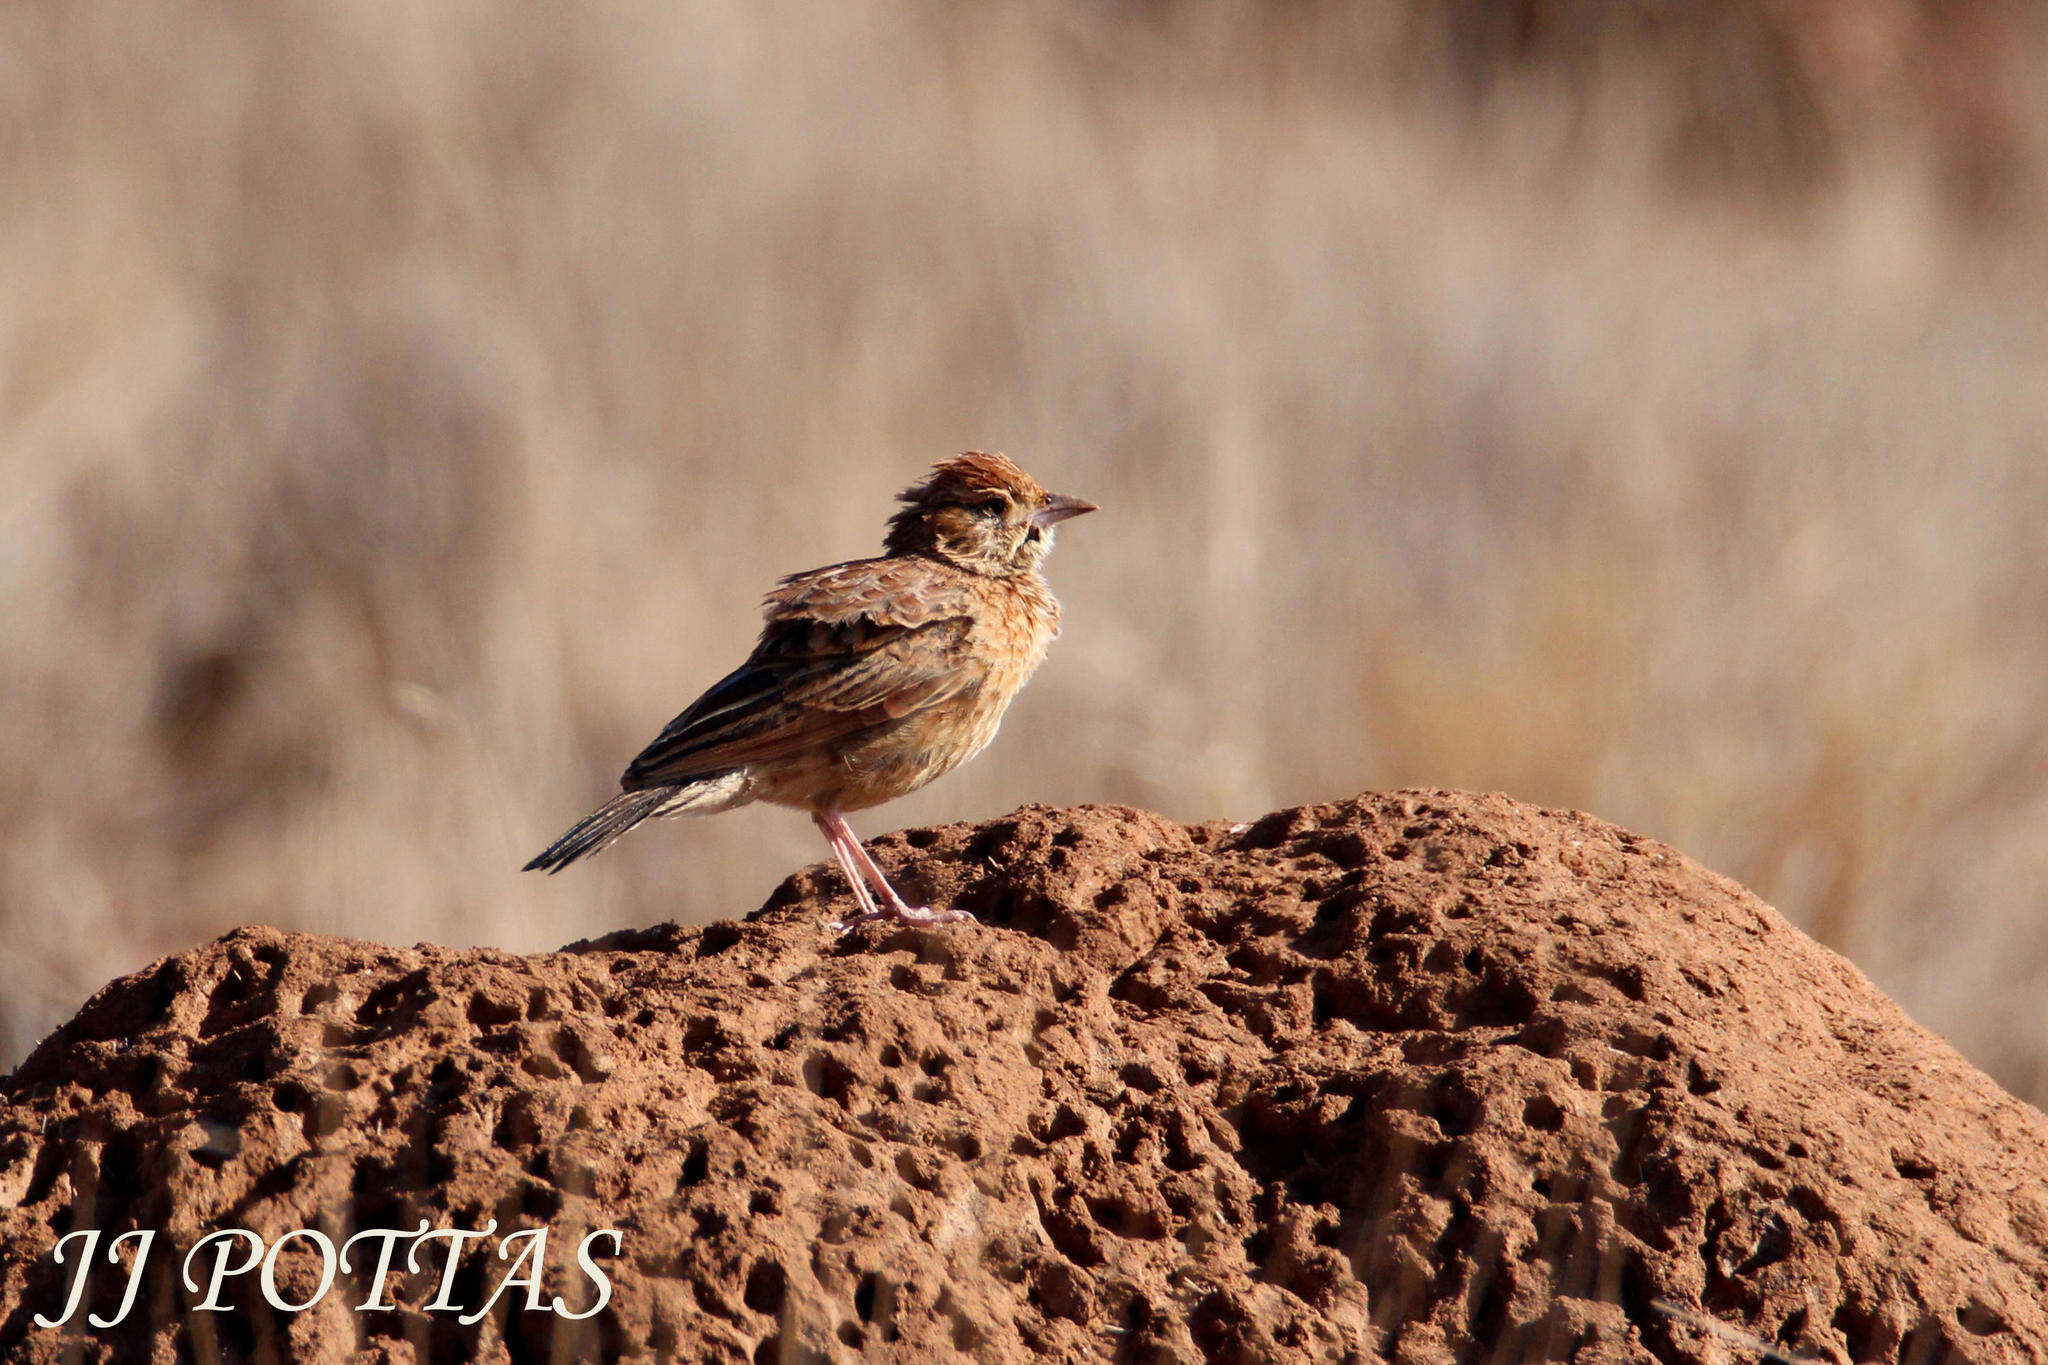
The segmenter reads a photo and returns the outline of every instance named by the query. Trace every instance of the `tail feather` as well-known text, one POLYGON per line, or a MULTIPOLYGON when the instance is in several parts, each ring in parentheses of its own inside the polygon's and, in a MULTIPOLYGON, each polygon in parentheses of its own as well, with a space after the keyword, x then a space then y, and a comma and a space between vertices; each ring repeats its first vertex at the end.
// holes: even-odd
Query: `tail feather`
POLYGON ((622 792, 576 824, 526 865, 522 871, 545 870, 552 875, 580 858, 602 850, 640 822, 659 812, 663 805, 676 796, 676 788, 653 788, 622 792))
POLYGON ((742 768, 713 773, 684 783, 623 791, 578 823, 527 864, 522 870, 544 870, 552 874, 582 857, 602 850, 640 822, 655 816, 678 814, 708 814, 742 805, 754 799, 750 775, 742 768))

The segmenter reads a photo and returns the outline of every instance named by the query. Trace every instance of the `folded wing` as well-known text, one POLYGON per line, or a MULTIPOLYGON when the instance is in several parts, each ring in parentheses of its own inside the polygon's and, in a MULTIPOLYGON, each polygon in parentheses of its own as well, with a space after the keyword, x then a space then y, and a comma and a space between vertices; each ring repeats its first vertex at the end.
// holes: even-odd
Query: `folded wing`
POLYGON ((628 767, 621 784, 628 789, 683 784, 713 773, 817 750, 944 701, 960 691, 967 679, 957 660, 970 625, 971 598, 956 575, 928 562, 881 559, 834 566, 785 579, 766 601, 767 624, 748 662, 711 688, 668 726, 628 767))

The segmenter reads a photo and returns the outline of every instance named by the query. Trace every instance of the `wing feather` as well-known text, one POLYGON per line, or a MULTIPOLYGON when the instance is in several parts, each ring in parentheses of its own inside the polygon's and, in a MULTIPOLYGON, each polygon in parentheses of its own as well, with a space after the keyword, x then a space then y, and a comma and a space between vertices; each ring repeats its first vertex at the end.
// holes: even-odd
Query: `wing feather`
POLYGON ((768 762, 847 739, 871 727, 888 724, 957 694, 966 683, 957 656, 971 625, 972 598, 965 586, 929 562, 882 559, 840 565, 785 579, 766 601, 767 624, 749 660, 686 709, 629 766, 621 782, 628 789, 677 784, 742 765, 768 762))

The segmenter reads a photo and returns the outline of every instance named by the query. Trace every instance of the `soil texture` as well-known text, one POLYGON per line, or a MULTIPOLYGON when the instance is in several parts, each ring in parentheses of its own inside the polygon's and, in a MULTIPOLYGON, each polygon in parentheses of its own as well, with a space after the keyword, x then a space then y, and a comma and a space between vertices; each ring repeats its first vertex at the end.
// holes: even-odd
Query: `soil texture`
MULTIPOLYGON (((792 877, 746 921, 624 932, 553 953, 407 949, 250 927, 110 984, 0 1085, 0 1353, 10 1360, 1601 1361, 1934 1363, 2048 1360, 2048 1124, 1742 888, 1673 851, 1582 814, 1451 792, 1396 793, 1279 812, 1248 825, 1185 825, 1125 808, 1027 809, 983 825, 905 831, 874 842, 876 857, 906 894, 972 911, 982 922, 926 930, 865 925, 842 938, 825 925, 854 909, 848 887, 823 865, 792 877), (366 1228, 495 1230, 448 1260, 450 1241, 357 1243, 351 1265, 303 1312, 266 1302, 260 1274, 223 1281, 224 1312, 199 1309, 180 1273, 204 1234, 318 1230, 335 1245, 366 1228), (134 1304, 119 1326, 121 1268, 102 1268, 68 1328, 35 1325, 58 1314, 77 1261, 53 1261, 62 1234, 155 1229, 134 1304), (546 1227, 533 1310, 506 1233, 546 1227), (580 1247, 612 1287, 603 1311, 580 1247)), ((311 1299, 325 1273, 316 1238, 287 1239, 268 1263, 275 1293, 311 1299)))

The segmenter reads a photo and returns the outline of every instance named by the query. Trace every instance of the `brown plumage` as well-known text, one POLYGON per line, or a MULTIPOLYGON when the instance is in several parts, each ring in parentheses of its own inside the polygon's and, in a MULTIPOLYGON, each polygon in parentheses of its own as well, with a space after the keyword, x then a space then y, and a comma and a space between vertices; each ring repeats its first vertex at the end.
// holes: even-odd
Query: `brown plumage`
POLYGON ((760 800, 807 810, 824 833, 864 910, 851 923, 886 917, 926 924, 969 918, 963 911, 912 908, 894 891, 842 816, 908 794, 970 759, 992 740, 1010 701, 1030 677, 1059 631, 1060 610, 1039 570, 1059 521, 1096 509, 1085 501, 1051 494, 1005 456, 976 452, 945 461, 903 494, 880 556, 789 576, 766 596, 766 627, 749 659, 685 710, 626 768, 620 794, 566 833, 525 867, 552 872, 601 849, 647 817, 681 813, 712 813, 760 800))

